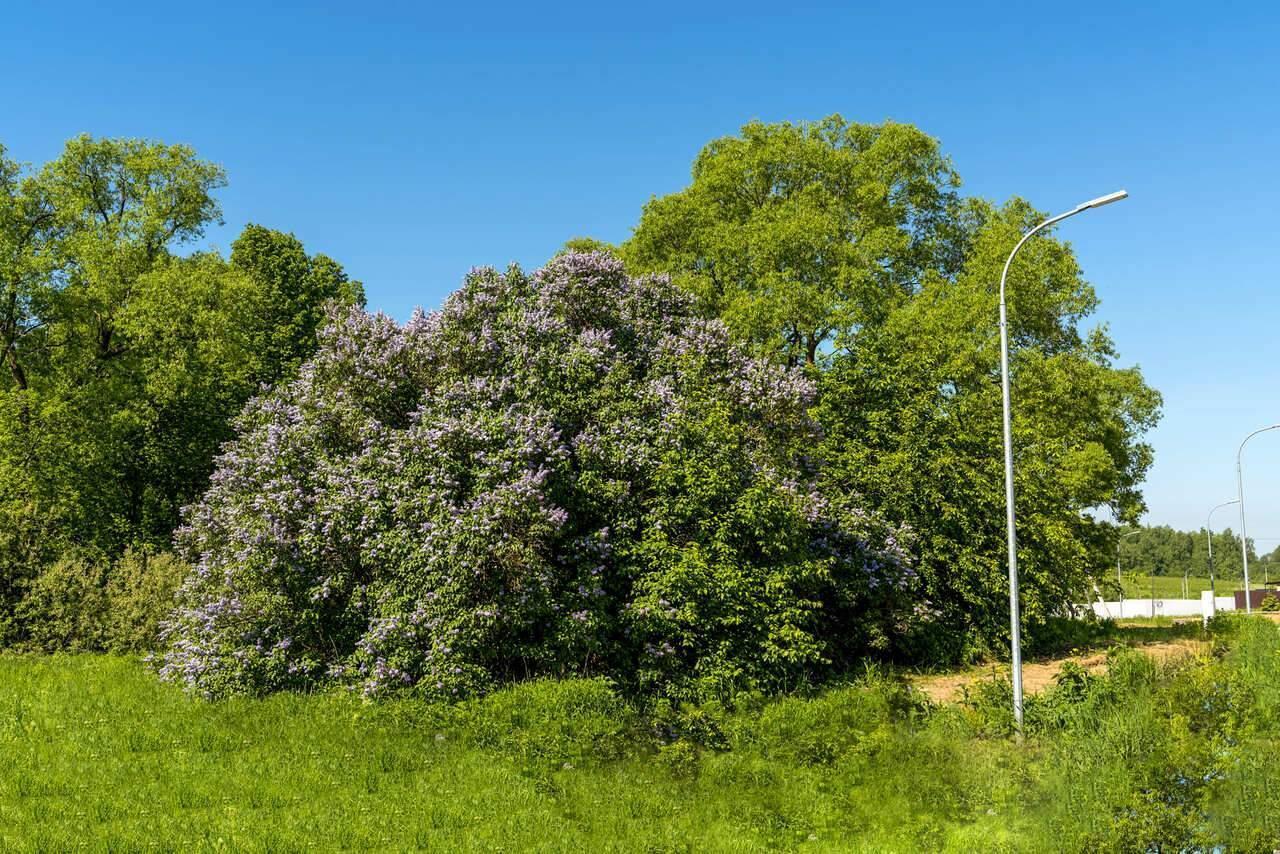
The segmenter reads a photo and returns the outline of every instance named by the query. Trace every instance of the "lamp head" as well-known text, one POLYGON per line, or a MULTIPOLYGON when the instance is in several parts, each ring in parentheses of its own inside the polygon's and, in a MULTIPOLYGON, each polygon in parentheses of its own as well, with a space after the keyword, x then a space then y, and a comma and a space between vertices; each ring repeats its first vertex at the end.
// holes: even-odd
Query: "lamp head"
POLYGON ((1090 200, 1079 205, 1076 210, 1083 210, 1100 207, 1116 202, 1120 201, 1128 197, 1128 192, 1124 190, 1121 190, 1090 200))

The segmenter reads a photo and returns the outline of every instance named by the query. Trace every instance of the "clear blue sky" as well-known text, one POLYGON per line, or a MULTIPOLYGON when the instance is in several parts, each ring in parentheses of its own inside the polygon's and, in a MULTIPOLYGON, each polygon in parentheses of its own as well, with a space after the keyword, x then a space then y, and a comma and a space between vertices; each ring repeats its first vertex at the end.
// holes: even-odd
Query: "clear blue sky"
MULTIPOLYGON (((615 242, 626 237, 647 197, 681 188, 698 147, 750 120, 814 119, 837 111, 856 121, 912 121, 940 139, 972 193, 1002 200, 1016 193, 1053 212, 1123 186, 1131 200, 1075 219, 1063 226, 1104 302, 1099 318, 1110 324, 1126 364, 1138 363, 1166 398, 1164 421, 1152 436, 1158 459, 1147 486, 1149 522, 1196 528, 1210 505, 1234 496, 1234 446, 1251 428, 1280 421, 1276 387, 1280 293, 1274 208, 1280 193, 1280 14, 1265 4, 1067 4, 1014 7, 971 3, 710 4, 284 4, 250 4, 16 4, 6 10, 0 36, 0 139, 19 160, 39 163, 54 157, 65 139, 80 132, 184 141, 228 169, 232 185, 222 193, 226 225, 210 232, 209 242, 224 249, 249 220, 295 232, 311 249, 332 255, 366 284, 371 306, 404 318, 414 305, 436 306, 473 264, 540 264, 569 236, 587 234, 615 242)), ((1280 544, 1280 431, 1254 440, 1246 459, 1249 528, 1265 551, 1280 544)), ((1214 521, 1237 526, 1225 510, 1214 521)))

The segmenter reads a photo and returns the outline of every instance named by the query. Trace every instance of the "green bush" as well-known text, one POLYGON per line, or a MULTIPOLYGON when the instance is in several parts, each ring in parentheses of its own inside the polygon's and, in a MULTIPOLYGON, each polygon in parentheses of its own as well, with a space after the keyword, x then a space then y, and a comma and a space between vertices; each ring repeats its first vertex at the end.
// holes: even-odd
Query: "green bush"
MULTIPOLYGON (((1108 619, 1099 619, 1091 612, 1087 612, 1083 618, 1052 616, 1044 618, 1042 625, 1028 640, 1023 651, 1028 657, 1054 656, 1093 646, 1098 646, 1117 637, 1115 622, 1108 619)), ((1009 654, 1006 648, 1002 653, 1009 654)))
POLYGON ((28 649, 49 652, 71 652, 100 650, 106 647, 106 616, 108 612, 108 598, 106 592, 107 563, 96 556, 74 552, 67 554, 41 570, 29 583, 15 611, 21 647, 28 649))
POLYGON ((156 645, 160 621, 173 609, 175 592, 189 568, 170 554, 131 549, 115 562, 90 552, 69 552, 45 567, 28 582, 14 611, 11 644, 23 650, 46 652, 110 651, 125 653, 147 652, 156 645))
POLYGON ((569 254, 533 274, 476 270, 437 315, 417 315, 406 325, 360 311, 334 311, 315 356, 298 375, 247 406, 206 492, 174 539, 181 553, 197 564, 164 631, 160 675, 209 696, 347 684, 372 697, 406 692, 453 700, 485 692, 516 678, 607 675, 631 695, 690 701, 813 684, 870 655, 889 655, 927 611, 916 596, 906 534, 861 509, 856 494, 820 491, 812 451, 819 427, 809 414, 815 388, 806 374, 762 362, 730 337, 723 325, 703 319, 687 296, 663 278, 632 279, 612 256, 569 254))
POLYGON ((145 550, 129 549, 112 568, 107 585, 108 611, 105 625, 108 649, 117 652, 143 652, 156 648, 160 622, 173 610, 175 593, 190 568, 170 553, 153 554, 145 550))

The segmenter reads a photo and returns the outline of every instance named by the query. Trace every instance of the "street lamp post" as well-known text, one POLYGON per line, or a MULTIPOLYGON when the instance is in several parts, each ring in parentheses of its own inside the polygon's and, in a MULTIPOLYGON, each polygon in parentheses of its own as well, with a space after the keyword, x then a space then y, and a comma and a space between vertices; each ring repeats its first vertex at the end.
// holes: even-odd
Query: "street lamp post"
POLYGON ((1090 209, 1100 207, 1127 198, 1127 191, 1121 190, 1083 203, 1070 210, 1047 219, 1025 233, 1009 255, 1001 276, 999 294, 999 321, 1001 345, 1001 370, 1006 512, 1011 631, 1013 699, 1016 732, 1021 739, 1023 723, 1023 694, 1020 640, 1020 618, 1018 588, 1017 549, 1009 371, 1009 352, 1006 298, 1006 282, 1010 267, 1019 250, 1036 233, 1065 219, 1090 209))
POLYGON ((1272 430, 1280 429, 1280 424, 1274 424, 1251 432, 1241 443, 1237 453, 1237 474, 1239 514, 1240 518, 1244 585, 1245 595, 1246 613, 1251 613, 1251 593, 1249 579, 1249 570, 1247 548, 1247 534, 1245 526, 1245 508, 1243 496, 1242 455, 1244 448, 1248 441, 1258 434, 1272 430))
POLYGON ((1121 535, 1117 540, 1117 546, 1116 551, 1117 559, 1117 579, 1121 589, 1121 598, 1123 601, 1123 586, 1121 570, 1121 542, 1128 537, 1138 535, 1142 531, 1133 531, 1121 535))
POLYGON ((1206 526, 1208 551, 1208 566, 1210 585, 1210 591, 1212 596, 1216 597, 1215 581, 1213 564, 1212 543, 1212 517, 1214 512, 1219 509, 1238 503, 1240 499, 1233 499, 1217 505, 1210 510, 1208 514, 1206 526))

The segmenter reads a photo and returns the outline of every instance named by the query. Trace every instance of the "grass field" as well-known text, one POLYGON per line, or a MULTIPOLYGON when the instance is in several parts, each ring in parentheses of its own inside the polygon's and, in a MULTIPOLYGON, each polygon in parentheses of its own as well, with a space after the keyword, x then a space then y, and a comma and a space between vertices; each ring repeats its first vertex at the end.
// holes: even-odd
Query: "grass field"
POLYGON ((929 706, 897 680, 876 673, 813 697, 747 701, 731 712, 715 707, 639 714, 598 681, 542 682, 512 688, 461 706, 443 707, 405 701, 371 705, 333 693, 205 703, 157 682, 138 661, 108 657, 0 657, 0 849, 27 851, 241 850, 624 851, 938 851, 1154 850, 1153 841, 1191 850, 1207 840, 1237 850, 1268 850, 1280 833, 1269 792, 1280 791, 1279 630, 1259 620, 1232 623, 1230 652, 1161 666, 1133 651, 1117 652, 1107 676, 1067 673, 1063 683, 1028 703, 1029 740, 1021 746, 1008 737, 1008 684, 988 682, 971 691, 967 705, 929 706))
MULTIPOLYGON (((1153 585, 1156 598, 1183 598, 1183 576, 1154 576, 1125 574, 1124 579, 1124 591, 1126 598, 1147 598, 1152 595, 1153 585)), ((1241 579, 1228 578, 1215 580, 1215 591, 1218 596, 1230 596, 1237 590, 1244 589, 1241 579)), ((1190 591, 1190 598, 1199 598, 1201 591, 1209 589, 1209 577, 1190 576, 1187 580, 1187 586, 1190 591)), ((1251 588, 1262 589, 1263 576, 1259 574, 1256 578, 1251 577, 1251 588)))

